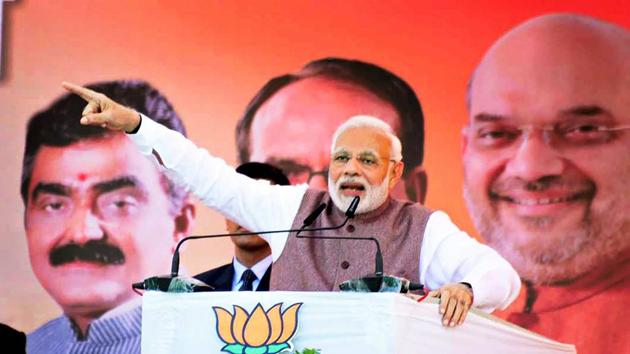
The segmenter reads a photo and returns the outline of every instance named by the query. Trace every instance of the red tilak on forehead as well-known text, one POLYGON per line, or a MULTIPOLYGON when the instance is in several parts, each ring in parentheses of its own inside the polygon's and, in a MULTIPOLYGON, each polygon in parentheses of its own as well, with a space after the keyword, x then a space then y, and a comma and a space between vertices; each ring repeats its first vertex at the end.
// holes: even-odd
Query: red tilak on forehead
POLYGON ((86 173, 79 173, 77 176, 78 180, 82 182, 86 180, 88 176, 86 173))

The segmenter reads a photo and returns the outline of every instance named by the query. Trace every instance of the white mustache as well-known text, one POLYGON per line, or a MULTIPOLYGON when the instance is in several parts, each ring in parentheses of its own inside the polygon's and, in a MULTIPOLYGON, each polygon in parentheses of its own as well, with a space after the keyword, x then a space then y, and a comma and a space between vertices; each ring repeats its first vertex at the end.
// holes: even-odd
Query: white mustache
POLYGON ((347 183, 354 183, 362 185, 362 187, 366 190, 371 186, 364 177, 340 177, 336 183, 335 184, 336 189, 339 190, 342 184, 347 183))

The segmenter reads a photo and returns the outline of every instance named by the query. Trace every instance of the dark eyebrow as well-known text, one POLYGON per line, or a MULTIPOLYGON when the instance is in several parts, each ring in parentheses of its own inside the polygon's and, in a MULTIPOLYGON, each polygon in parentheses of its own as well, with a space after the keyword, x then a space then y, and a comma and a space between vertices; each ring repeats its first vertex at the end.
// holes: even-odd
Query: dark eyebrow
POLYGON ((108 181, 100 182, 94 185, 93 189, 100 194, 103 193, 107 193, 121 188, 130 187, 139 188, 144 192, 144 186, 136 177, 132 176, 121 176, 108 181))
POLYGON ((595 116, 604 114, 609 115, 611 114, 601 107, 596 105, 583 105, 581 106, 577 106, 561 111, 561 115, 580 116, 595 116))
POLYGON ((39 182, 35 187, 31 195, 31 199, 34 200, 41 194, 44 193, 56 195, 61 196, 69 196, 71 191, 70 187, 64 185, 60 183, 55 183, 39 182))
POLYGON ((478 113, 473 117, 473 121, 484 122, 495 122, 497 121, 506 119, 506 117, 501 115, 485 113, 478 113))

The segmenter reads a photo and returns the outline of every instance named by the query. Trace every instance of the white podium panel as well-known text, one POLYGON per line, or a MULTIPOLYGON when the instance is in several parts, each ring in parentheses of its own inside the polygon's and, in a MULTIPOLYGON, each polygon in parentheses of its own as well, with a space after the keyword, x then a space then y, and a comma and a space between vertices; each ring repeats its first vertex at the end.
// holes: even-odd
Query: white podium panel
POLYGON ((574 346, 556 342, 477 311, 471 311, 463 325, 452 328, 442 327, 436 301, 423 301, 419 303, 412 299, 398 294, 384 293, 274 292, 226 292, 178 294, 146 292, 143 301, 142 338, 142 354, 183 353, 235 353, 258 354, 289 353, 294 350, 317 349, 323 354, 369 353, 437 353, 441 354, 456 353, 476 354, 499 353, 575 353, 574 346))

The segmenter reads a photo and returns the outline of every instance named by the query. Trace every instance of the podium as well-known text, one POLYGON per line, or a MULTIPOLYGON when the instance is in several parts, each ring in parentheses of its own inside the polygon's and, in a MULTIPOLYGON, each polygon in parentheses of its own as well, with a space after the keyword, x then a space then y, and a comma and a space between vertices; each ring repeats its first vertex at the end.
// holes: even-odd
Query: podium
POLYGON ((486 353, 575 353, 575 347, 551 340, 473 309, 468 315, 464 324, 454 328, 442 326, 436 299, 426 299, 418 303, 415 299, 398 294, 385 293, 276 292, 163 293, 158 292, 146 292, 143 297, 142 340, 142 354, 183 353, 233 353, 264 354, 302 352, 306 349, 317 349, 322 354, 379 353, 464 353, 469 354, 486 353))

